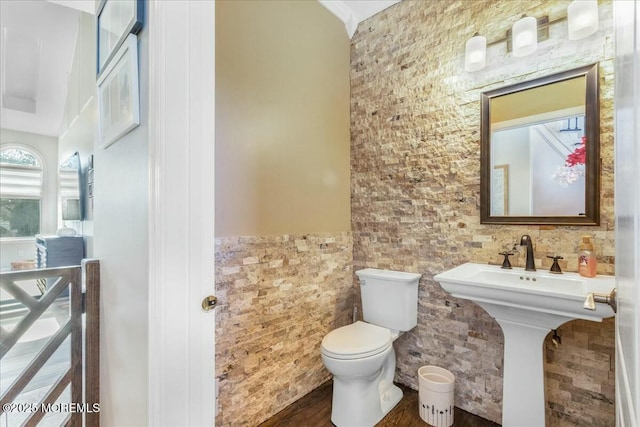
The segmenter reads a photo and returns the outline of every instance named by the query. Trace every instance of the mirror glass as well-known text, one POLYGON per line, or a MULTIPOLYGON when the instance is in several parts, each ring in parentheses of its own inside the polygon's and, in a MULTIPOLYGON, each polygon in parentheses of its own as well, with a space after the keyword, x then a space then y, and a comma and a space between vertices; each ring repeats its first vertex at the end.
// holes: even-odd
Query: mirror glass
POLYGON ((597 64, 482 93, 481 172, 481 223, 514 224, 574 224, 595 225, 599 224, 599 121, 597 64))
POLYGON ((59 168, 59 188, 61 200, 62 221, 77 221, 82 220, 81 185, 81 174, 79 153, 77 152, 62 163, 59 168))

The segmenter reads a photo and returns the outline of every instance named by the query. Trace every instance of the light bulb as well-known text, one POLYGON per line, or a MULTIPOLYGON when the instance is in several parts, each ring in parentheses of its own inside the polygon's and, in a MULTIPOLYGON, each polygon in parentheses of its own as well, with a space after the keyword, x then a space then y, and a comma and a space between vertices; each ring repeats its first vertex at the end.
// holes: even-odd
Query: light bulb
POLYGON ((465 71, 470 72, 478 71, 486 66, 486 55, 487 39, 483 36, 476 35, 466 42, 465 53, 465 71))
POLYGON ((568 28, 569 40, 576 40, 584 38, 596 32, 599 26, 598 15, 598 4, 597 0, 575 0, 569 5, 567 10, 568 28))
POLYGON ((513 55, 517 57, 522 57, 533 53, 537 48, 537 20, 533 17, 523 17, 512 26, 512 37, 513 55))

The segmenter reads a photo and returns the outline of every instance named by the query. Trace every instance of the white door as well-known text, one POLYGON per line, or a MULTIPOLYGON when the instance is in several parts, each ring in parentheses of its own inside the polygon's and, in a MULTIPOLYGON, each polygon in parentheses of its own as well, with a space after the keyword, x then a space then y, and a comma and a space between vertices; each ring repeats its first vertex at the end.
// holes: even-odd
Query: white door
POLYGON ((149 214, 150 219, 149 360, 149 426, 213 426, 215 421, 215 377, 214 368, 215 324, 213 312, 205 313, 200 309, 203 298, 214 293, 214 72, 215 3, 211 1, 151 0, 148 4, 149 56, 150 199, 149 214))
POLYGON ((615 161, 616 245, 616 270, 618 297, 618 310, 616 320, 616 387, 617 427, 637 427, 640 420, 640 270, 640 1, 614 1, 614 11, 616 34, 615 87, 615 161))

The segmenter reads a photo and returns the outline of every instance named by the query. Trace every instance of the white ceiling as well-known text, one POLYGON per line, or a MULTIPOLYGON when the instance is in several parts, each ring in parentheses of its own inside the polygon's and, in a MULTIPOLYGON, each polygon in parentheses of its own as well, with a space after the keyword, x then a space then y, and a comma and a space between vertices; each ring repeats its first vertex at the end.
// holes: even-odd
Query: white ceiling
MULTIPOLYGON (((68 75, 71 69, 80 12, 74 9, 42 0, 0 0, 0 71, 2 75, 0 106, 0 127, 15 130, 58 137, 65 105, 68 75)), ((73 1, 74 5, 87 7, 82 1, 73 1)))

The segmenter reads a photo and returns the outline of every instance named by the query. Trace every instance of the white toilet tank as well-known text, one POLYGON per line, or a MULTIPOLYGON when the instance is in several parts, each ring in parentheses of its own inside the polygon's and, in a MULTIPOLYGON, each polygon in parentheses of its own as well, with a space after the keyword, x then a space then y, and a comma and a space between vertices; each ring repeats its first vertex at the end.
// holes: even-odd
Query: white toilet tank
POLYGON ((421 274, 368 268, 356 271, 356 275, 359 277, 362 301, 363 321, 397 331, 408 331, 417 325, 417 311, 418 285, 421 274))

